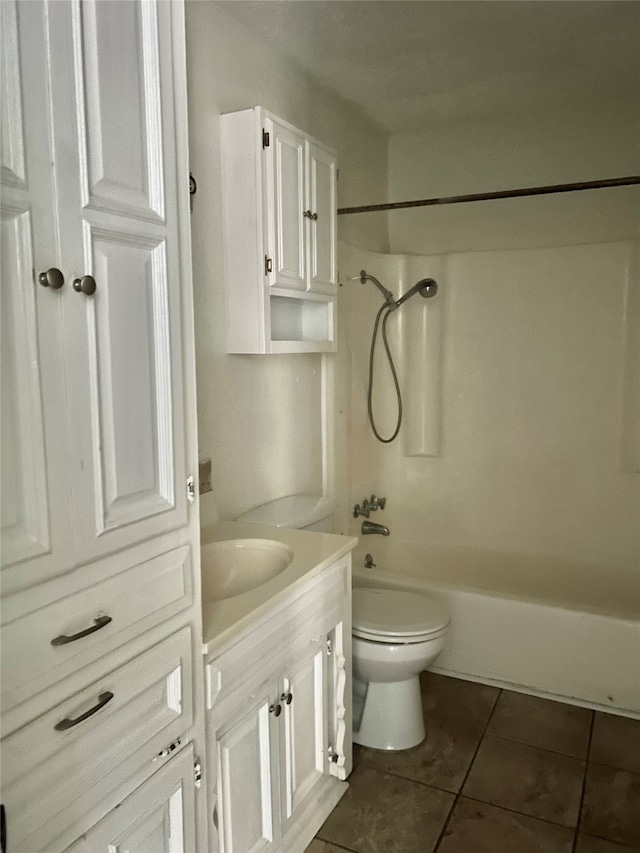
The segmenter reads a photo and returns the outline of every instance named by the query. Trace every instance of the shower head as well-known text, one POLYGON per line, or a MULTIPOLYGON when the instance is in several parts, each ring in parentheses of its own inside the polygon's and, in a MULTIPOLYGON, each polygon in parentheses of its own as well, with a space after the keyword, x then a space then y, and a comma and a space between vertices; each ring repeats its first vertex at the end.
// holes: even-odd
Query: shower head
POLYGON ((416 293, 420 293, 423 298, 429 298, 436 295, 438 286, 434 279, 430 278, 425 278, 416 283, 412 288, 396 301, 396 306, 399 307, 416 293))

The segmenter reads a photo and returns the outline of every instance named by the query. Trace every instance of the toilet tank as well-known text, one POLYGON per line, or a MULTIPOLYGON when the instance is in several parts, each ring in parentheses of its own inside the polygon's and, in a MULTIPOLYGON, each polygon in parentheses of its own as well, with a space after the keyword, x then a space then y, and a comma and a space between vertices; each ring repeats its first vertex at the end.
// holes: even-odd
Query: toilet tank
POLYGON ((277 527, 283 527, 333 533, 333 523, 334 499, 323 495, 291 495, 261 505, 238 517, 237 521, 266 524, 277 527))

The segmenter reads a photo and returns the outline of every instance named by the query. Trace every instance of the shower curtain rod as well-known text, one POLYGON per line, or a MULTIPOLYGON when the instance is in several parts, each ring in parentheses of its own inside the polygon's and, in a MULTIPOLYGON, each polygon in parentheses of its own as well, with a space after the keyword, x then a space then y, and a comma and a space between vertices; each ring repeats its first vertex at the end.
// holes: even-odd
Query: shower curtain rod
POLYGON ((338 208, 338 215, 395 210, 409 208, 454 204, 479 201, 520 197, 579 191, 585 190, 634 185, 640 184, 640 175, 602 180, 522 188, 510 190, 444 197, 354 207, 338 208))

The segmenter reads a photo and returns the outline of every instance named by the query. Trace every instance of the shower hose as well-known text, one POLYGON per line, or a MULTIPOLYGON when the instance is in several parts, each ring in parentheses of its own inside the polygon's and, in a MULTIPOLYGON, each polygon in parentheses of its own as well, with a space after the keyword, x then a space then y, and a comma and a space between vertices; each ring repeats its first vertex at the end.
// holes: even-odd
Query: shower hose
POLYGON ((390 313, 394 310, 395 306, 385 302, 377 313, 373 329, 370 351, 369 366, 369 377, 367 399, 369 424, 377 440, 383 443, 391 443, 398 436, 402 420, 402 398, 398 379, 387 337, 386 324, 390 313), (374 359, 378 328, 382 316, 382 339, 394 382, 397 400, 397 421, 395 429, 389 438, 382 437, 376 427, 373 414, 372 397, 373 387, 374 359))

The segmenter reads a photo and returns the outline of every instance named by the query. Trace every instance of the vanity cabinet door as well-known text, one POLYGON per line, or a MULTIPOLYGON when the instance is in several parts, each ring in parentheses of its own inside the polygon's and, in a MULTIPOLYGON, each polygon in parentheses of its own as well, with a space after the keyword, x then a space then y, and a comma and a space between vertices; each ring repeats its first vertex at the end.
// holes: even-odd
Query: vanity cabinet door
POLYGON ((282 682, 283 688, 280 698, 283 710, 283 719, 280 728, 281 746, 280 750, 281 762, 280 786, 281 794, 282 832, 285 839, 288 827, 316 794, 318 787, 322 785, 328 772, 327 737, 327 636, 323 635, 311 642, 286 670, 282 682))
POLYGON ((209 740, 209 747, 212 751, 209 760, 215 779, 209 802, 212 825, 213 850, 222 853, 265 853, 279 849, 279 825, 277 785, 277 745, 282 707, 277 701, 278 682, 274 677, 251 692, 221 705, 215 717, 221 721, 213 726, 213 735, 209 740), (218 837, 217 848, 215 842, 216 833, 218 837))

